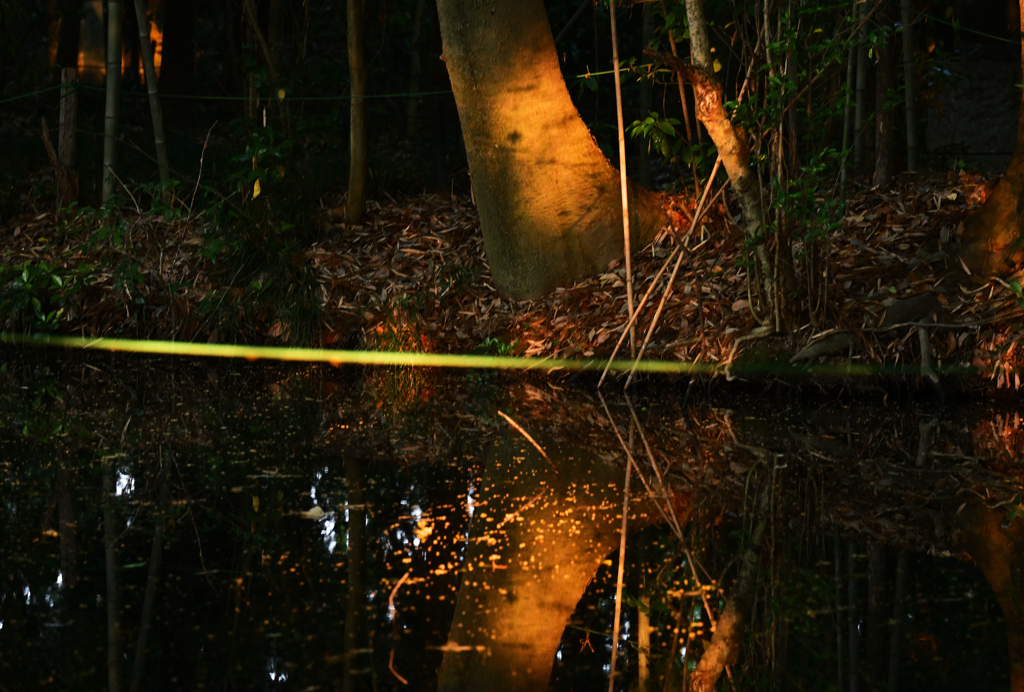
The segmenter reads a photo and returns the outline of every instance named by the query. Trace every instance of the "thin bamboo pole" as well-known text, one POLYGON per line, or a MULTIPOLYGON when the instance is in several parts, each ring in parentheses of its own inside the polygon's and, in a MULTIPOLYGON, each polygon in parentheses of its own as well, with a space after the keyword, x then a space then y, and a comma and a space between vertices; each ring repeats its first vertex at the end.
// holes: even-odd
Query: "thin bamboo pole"
MULTIPOLYGON (((631 247, 628 202, 626 166, 626 155, 619 60, 617 42, 616 9, 614 0, 611 1, 610 8, 611 34, 613 58, 613 70, 615 87, 619 156, 620 180, 621 191, 626 278, 627 303, 629 319, 632 323, 634 312, 631 261, 631 247)), ((630 341, 632 358, 636 356, 635 333, 635 326, 630 326, 630 341)))

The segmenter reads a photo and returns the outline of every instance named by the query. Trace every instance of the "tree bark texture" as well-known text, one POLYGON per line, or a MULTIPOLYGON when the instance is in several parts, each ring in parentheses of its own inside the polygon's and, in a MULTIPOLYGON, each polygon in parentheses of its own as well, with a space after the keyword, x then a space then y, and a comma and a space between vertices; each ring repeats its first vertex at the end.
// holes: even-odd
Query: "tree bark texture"
POLYGON ((774 268, 762 237, 763 213, 760 185, 756 175, 750 166, 750 154, 746 133, 732 123, 724 107, 725 100, 724 89, 711 71, 698 65, 685 63, 676 57, 648 50, 648 54, 671 66, 693 86, 698 120, 704 124, 717 148, 719 156, 739 201, 743 217, 745 233, 748 239, 755 243, 757 260, 764 279, 764 288, 774 312, 775 290, 774 268))
MULTIPOLYGON (((1024 101, 1019 116, 1016 146, 1006 173, 987 200, 967 222, 961 240, 961 258, 973 273, 986 277, 990 275, 1003 276, 1012 274, 1019 270, 1024 262, 1024 181, 1024 101)), ((1020 0, 1022 41, 1024 43, 1024 0, 1020 0)), ((1022 47, 1022 69, 1024 69, 1024 47, 1022 47)))
POLYGON ((347 0, 347 43, 351 94, 350 115, 350 161, 348 193, 346 207, 346 222, 351 223, 359 223, 365 216, 368 172, 366 130, 366 72, 364 46, 363 0, 347 0))
MULTIPOLYGON (((515 298, 534 298, 557 287, 605 270, 609 262, 624 256, 619 174, 607 161, 572 104, 560 70, 552 36, 542 1, 438 0, 443 52, 458 108, 487 255, 498 290, 515 298)), ((631 184, 629 209, 633 252, 645 246, 667 219, 664 210, 654 195, 631 184)))

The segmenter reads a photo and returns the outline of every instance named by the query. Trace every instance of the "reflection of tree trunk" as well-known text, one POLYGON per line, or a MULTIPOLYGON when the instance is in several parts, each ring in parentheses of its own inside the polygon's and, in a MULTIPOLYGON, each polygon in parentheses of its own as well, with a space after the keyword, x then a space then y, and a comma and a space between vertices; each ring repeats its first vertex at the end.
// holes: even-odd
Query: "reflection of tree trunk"
POLYGON ((137 692, 142 688, 149 632, 152 622, 157 588, 159 580, 159 571, 162 554, 164 527, 164 513, 166 509, 169 497, 169 485, 165 476, 161 478, 159 502, 154 520, 155 524, 148 569, 147 582, 135 654, 130 691, 137 692))
MULTIPOLYGON (((554 659, 569 617, 602 561, 619 543, 622 468, 596 462, 593 455, 550 446, 545 450, 558 468, 558 477, 529 443, 513 433, 496 444, 489 457, 469 538, 469 545, 447 650, 439 672, 439 692, 494 688, 497 681, 505 691, 546 689, 554 659)), ((630 504, 629 530, 638 530, 657 521, 657 509, 641 500, 630 504)))
POLYGON ((649 613, 650 599, 646 594, 639 598, 638 613, 638 629, 637 633, 638 645, 638 680, 640 690, 646 690, 649 682, 649 662, 651 629, 649 613))
POLYGON ((119 616, 120 604, 117 577, 117 542, 119 531, 115 524, 116 519, 114 485, 114 470, 109 461, 104 464, 102 486, 103 522, 106 580, 108 692, 119 692, 122 688, 122 679, 121 668, 123 657, 119 616))
POLYGON ((76 538, 77 524, 77 517, 75 503, 73 473, 62 467, 58 475, 57 488, 58 498, 60 564, 64 588, 70 589, 74 587, 77 582, 77 542, 76 538))
POLYGON ((883 657, 884 627, 886 616, 884 612, 884 605, 886 585, 885 572, 885 557, 884 546, 873 542, 868 549, 868 595, 866 625, 866 665, 867 677, 872 687, 877 687, 883 678, 883 657))
POLYGON ((843 659, 844 655, 843 648, 843 630, 842 587, 842 559, 841 544, 838 527, 834 526, 833 530, 834 552, 833 556, 834 560, 835 593, 836 615, 836 653, 838 688, 839 692, 844 689, 846 682, 844 674, 843 659))
MULTIPOLYGON (((347 540, 348 558, 348 591, 345 622, 343 688, 344 692, 350 692, 356 688, 353 675, 356 668, 354 660, 358 649, 358 637, 365 601, 365 596, 363 584, 366 513, 365 509, 350 509, 347 540)), ((346 483, 348 490, 347 503, 351 506, 364 506, 365 500, 363 488, 363 468, 359 459, 347 458, 345 462, 346 483)))
POLYGON ((849 677, 849 692, 858 692, 860 688, 860 658, 859 654, 860 638, 858 596, 858 576, 856 570, 856 545, 851 542, 848 546, 848 613, 849 677))
POLYGON ((751 542, 741 558, 739 575, 724 609, 720 614, 711 643, 704 652, 693 675, 690 687, 691 692, 712 692, 718 679, 725 668, 736 661, 742 646, 743 632, 749 615, 757 580, 759 555, 767 524, 771 484, 767 481, 762 483, 761 493, 754 516, 755 526, 751 538, 751 542))
POLYGON ((902 658, 903 626, 906 615, 905 603, 909 570, 908 566, 909 558, 907 550, 901 550, 898 556, 892 627, 890 642, 888 681, 888 692, 898 692, 900 676, 900 662, 902 658))
POLYGON ((954 542, 975 561, 992 588, 1005 617, 1009 654, 1011 692, 1024 692, 1024 522, 1019 518, 1014 519, 1007 528, 1003 528, 1007 513, 1007 508, 991 509, 980 499, 971 499, 954 520, 954 542))

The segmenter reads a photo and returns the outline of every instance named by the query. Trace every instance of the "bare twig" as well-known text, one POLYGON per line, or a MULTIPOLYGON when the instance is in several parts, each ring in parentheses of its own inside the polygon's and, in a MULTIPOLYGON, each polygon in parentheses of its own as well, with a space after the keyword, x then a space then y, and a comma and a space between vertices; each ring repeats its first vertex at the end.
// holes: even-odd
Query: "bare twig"
POLYGON ((191 196, 189 206, 189 213, 186 219, 186 224, 190 220, 193 213, 195 197, 201 180, 203 169, 205 155, 211 134, 213 129, 219 121, 215 121, 208 132, 205 140, 203 149, 201 153, 200 163, 200 167, 192 195, 191 196))
POLYGON ((555 466, 542 447, 514 420, 510 416, 499 410, 498 412, 508 423, 528 440, 541 454, 552 468, 556 474, 558 474, 558 470, 555 466))
MULTIPOLYGON (((389 612, 394 619, 396 609, 394 603, 394 599, 400 587, 408 579, 411 574, 411 570, 404 574, 394 586, 389 596, 388 603, 389 612)), ((409 685, 408 681, 397 672, 394 667, 394 656, 395 652, 393 643, 389 658, 389 671, 404 685, 409 685)))

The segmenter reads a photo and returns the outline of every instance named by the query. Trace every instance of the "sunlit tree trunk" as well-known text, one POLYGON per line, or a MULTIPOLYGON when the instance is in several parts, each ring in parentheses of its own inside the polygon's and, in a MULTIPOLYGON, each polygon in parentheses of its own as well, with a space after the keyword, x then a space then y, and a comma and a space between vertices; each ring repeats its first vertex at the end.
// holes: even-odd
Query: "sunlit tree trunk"
MULTIPOLYGON (((597 145, 573 105, 562 76, 549 23, 541 0, 502 2, 495 0, 438 0, 438 10, 446 63, 457 103, 486 251, 495 283, 504 294, 516 297, 534 297, 576 280, 605 270, 609 262, 624 255, 619 177, 597 145)), ((645 246, 667 219, 655 196, 631 185, 629 202, 633 252, 645 246)))
POLYGON ((347 0, 347 43, 351 94, 350 115, 350 161, 348 195, 346 206, 346 220, 350 223, 358 223, 364 218, 366 206, 368 163, 366 135, 366 74, 364 44, 363 0, 347 0))
POLYGON ((748 241, 754 244, 755 260, 761 275, 761 285, 774 326, 779 328, 781 317, 776 308, 778 295, 775 264, 770 258, 764 236, 764 212, 759 180, 750 165, 750 151, 746 133, 732 122, 725 109, 725 91, 711 69, 712 61, 702 0, 686 0, 686 7, 693 64, 686 63, 674 56, 656 54, 661 61, 670 65, 687 79, 693 85, 697 118, 706 128, 717 149, 720 160, 727 173, 743 214, 744 231, 748 241))
MULTIPOLYGON (((1019 117, 1016 147, 1006 172, 988 199, 974 215, 967 221, 961 241, 962 245, 961 258, 973 272, 984 276, 1012 274, 1020 269, 1024 260, 1024 180, 1024 103, 1019 117)), ((1020 0, 1022 37, 1024 35, 1024 0, 1020 0)), ((1024 67, 1024 52, 1022 52, 1022 67, 1024 67)))

